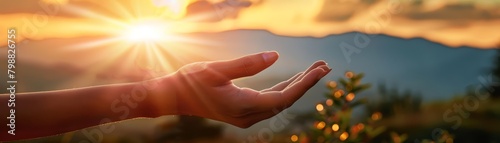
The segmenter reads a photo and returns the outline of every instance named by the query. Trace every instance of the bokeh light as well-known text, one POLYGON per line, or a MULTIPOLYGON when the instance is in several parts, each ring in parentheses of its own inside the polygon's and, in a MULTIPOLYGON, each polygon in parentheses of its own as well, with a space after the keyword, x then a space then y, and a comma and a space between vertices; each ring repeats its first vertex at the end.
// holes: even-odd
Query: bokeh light
POLYGON ((318 123, 317 122, 316 128, 321 130, 322 129, 326 126, 326 123, 322 121, 318 123))
POLYGON ((292 142, 297 142, 298 140, 298 136, 296 135, 292 135, 290 138, 292 142))
POLYGON ((380 112, 376 112, 372 114, 371 119, 375 121, 378 120, 380 120, 382 118, 382 114, 380 112))
POLYGON ((350 102, 351 101, 355 98, 355 94, 353 93, 349 93, 348 95, 347 93, 346 100, 346 101, 350 102))
POLYGON ((350 135, 346 132, 344 132, 340 135, 339 139, 342 141, 345 141, 349 136, 350 135))
POLYGON ((333 100, 331 99, 327 99, 329 100, 325 100, 327 101, 325 102, 327 106, 332 106, 333 104, 333 100))
POLYGON ((332 127, 333 132, 334 131, 338 131, 340 128, 338 124, 333 124, 332 127))
POLYGON ((352 78, 354 75, 354 73, 349 71, 350 72, 346 72, 345 75, 346 78, 352 78))
POLYGON ((332 88, 336 88, 337 86, 337 82, 333 81, 329 81, 331 82, 328 82, 328 86, 332 88))
POLYGON ((316 109, 319 113, 320 112, 324 110, 324 106, 320 103, 316 105, 316 109))
POLYGON ((334 92, 334 97, 336 98, 340 98, 345 92, 342 90, 338 90, 334 92))

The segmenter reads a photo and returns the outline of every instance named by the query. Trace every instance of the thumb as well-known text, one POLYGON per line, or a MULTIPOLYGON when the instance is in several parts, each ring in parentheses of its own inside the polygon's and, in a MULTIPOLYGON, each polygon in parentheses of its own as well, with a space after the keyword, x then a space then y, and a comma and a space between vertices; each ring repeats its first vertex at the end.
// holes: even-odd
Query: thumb
POLYGON ((270 66, 278 59, 279 55, 276 51, 270 51, 249 55, 231 60, 223 61, 219 61, 208 63, 208 67, 219 75, 223 78, 221 82, 226 82, 237 78, 255 75, 270 66))

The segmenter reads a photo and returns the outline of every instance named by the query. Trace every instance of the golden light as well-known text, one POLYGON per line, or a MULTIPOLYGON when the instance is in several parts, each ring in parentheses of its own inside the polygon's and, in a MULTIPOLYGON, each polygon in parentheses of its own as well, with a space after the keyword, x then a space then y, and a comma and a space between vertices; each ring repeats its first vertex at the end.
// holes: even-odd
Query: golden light
POLYGON ((334 131, 338 131, 340 127, 339 126, 338 124, 333 124, 332 127, 333 132, 334 131))
POLYGON ((332 106, 333 104, 333 100, 332 99, 328 99, 327 101, 326 99, 326 105, 328 106, 332 106))
POLYGON ((355 98, 355 94, 353 93, 349 93, 346 97, 346 101, 350 102, 351 101, 355 98))
POLYGON ((344 91, 343 90, 339 90, 334 93, 334 97, 339 98, 344 94, 344 91))
POLYGON ((375 121, 381 119, 382 118, 382 114, 380 112, 376 112, 374 113, 373 113, 371 117, 373 121, 374 119, 375 121))
POLYGON ((333 88, 337 87, 337 83, 334 81, 330 81, 328 84, 329 87, 333 88))
POLYGON ((298 140, 298 136, 296 135, 292 135, 290 139, 291 139, 292 142, 297 142, 298 140))
POLYGON ((326 126, 326 123, 322 121, 322 122, 317 123, 316 128, 321 130, 322 129, 326 126))
POLYGON ((354 73, 349 71, 350 72, 346 72, 345 75, 346 78, 352 78, 354 75, 354 73))
POLYGON ((342 141, 345 141, 349 136, 350 135, 346 132, 344 132, 340 135, 339 139, 342 141))
MULTIPOLYGON (((107 60, 94 67, 88 73, 100 73, 108 70, 107 67, 116 67, 114 65, 121 65, 117 67, 128 70, 118 70, 113 73, 119 77, 127 78, 123 75, 143 74, 137 72, 136 68, 143 72, 151 72, 154 77, 168 74, 174 72, 187 63, 210 60, 210 56, 200 56, 203 51, 203 55, 210 55, 211 50, 220 52, 214 45, 212 41, 191 37, 178 32, 179 25, 183 25, 183 22, 172 20, 171 10, 167 9, 159 9, 148 7, 152 4, 139 1, 130 1, 133 3, 114 3, 113 8, 123 16, 117 17, 111 17, 108 15, 95 12, 89 9, 72 5, 66 6, 67 10, 74 14, 91 19, 95 19, 104 22, 85 26, 79 28, 88 28, 94 30, 88 32, 103 33, 103 36, 97 37, 91 41, 79 42, 68 47, 70 52, 87 52, 87 50, 98 50, 102 53, 107 53, 91 59, 102 59, 107 60), (127 4, 138 5, 130 10, 127 4), (211 47, 209 52, 207 47, 211 47)), ((95 79, 95 74, 87 74, 76 79, 71 83, 77 83, 92 82, 88 79, 95 79)), ((174 6, 174 3, 168 6, 174 6)), ((183 2, 178 4, 184 4, 183 2)))
POLYGON ((324 106, 323 105, 319 103, 319 104, 316 105, 316 109, 319 113, 320 112, 324 110, 324 106))
POLYGON ((159 22, 149 21, 139 23, 135 24, 131 24, 126 31, 125 30, 123 37, 124 35, 125 40, 133 42, 159 42, 163 40, 168 40, 168 36, 166 33, 166 24, 163 24, 159 22))
MULTIPOLYGON (((134 1, 105 1, 97 3, 88 3, 88 5, 68 4, 62 5, 60 9, 75 17, 68 21, 56 18, 51 23, 39 30, 40 36, 55 35, 59 37, 73 38, 78 39, 66 46, 64 54, 68 54, 93 53, 87 58, 77 62, 86 66, 92 64, 92 68, 87 69, 85 74, 72 79, 67 85, 86 83, 92 83, 102 79, 95 76, 103 74, 103 78, 117 81, 142 80, 141 78, 149 78, 161 76, 177 71, 181 67, 186 64, 201 61, 213 60, 218 57, 211 55, 232 54, 225 47, 221 46, 217 42, 203 36, 193 36, 188 34, 192 29, 199 28, 193 26, 194 23, 180 19, 175 19, 181 17, 185 12, 185 8, 192 0, 158 0, 156 5, 149 0, 145 1, 132 0, 134 1), (106 8, 105 12, 96 8, 106 8), (49 33, 52 31, 56 33, 49 33)), ((62 1, 60 0, 43 0, 46 1, 62 1)))

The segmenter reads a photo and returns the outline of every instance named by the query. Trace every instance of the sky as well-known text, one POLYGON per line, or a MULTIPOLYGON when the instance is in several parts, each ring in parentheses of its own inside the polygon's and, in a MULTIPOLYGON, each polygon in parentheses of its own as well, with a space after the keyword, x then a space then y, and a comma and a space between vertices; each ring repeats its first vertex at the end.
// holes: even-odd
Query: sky
POLYGON ((480 48, 493 48, 498 46, 500 37, 499 31, 500 17, 500 0, 443 0, 439 1, 431 0, 320 0, 211 0, 162 0, 144 1, 128 0, 119 2, 113 1, 87 0, 21 0, 17 1, 5 1, 0 8, 0 18, 10 20, 0 23, 0 28, 5 29, 14 25, 18 25, 20 38, 38 39, 104 35, 117 35, 132 23, 150 18, 167 22, 165 32, 175 33, 216 32, 241 29, 266 30, 278 35, 300 37, 306 36, 321 37, 333 34, 340 34, 354 31, 373 34, 383 34, 405 38, 422 38, 454 47, 469 46, 480 48), (65 30, 58 30, 63 26, 65 30))
MULTIPOLYGON (((112 1, 90 0, 20 0, 14 1, 0 0, 0 30, 5 31, 10 28, 17 28, 18 54, 17 70, 19 92, 43 91, 83 87, 97 85, 140 81, 146 79, 144 70, 159 70, 155 74, 159 76, 171 73, 183 65, 198 61, 230 59, 252 53, 273 50, 280 52, 280 58, 272 67, 253 77, 236 80, 237 85, 260 89, 269 87, 305 69, 316 60, 325 60, 333 69, 333 73, 329 74, 297 102, 290 110, 297 111, 308 111, 313 110, 314 105, 324 99, 322 95, 326 90, 325 83, 343 76, 345 71, 361 72, 365 73, 364 82, 374 84, 373 88, 359 96, 376 96, 376 85, 383 84, 403 90, 409 90, 421 94, 424 101, 446 100, 465 92, 467 86, 479 84, 478 78, 489 74, 500 42, 500 0, 415 0, 411 1, 385 0, 251 0, 247 1, 221 0, 163 0, 143 1, 136 0, 112 1), (162 32, 160 40, 156 46, 138 45, 126 37, 132 29, 145 23, 158 29, 145 29, 162 32)), ((267 125, 267 120, 247 130, 234 128, 230 131, 245 132, 255 131, 267 125)), ((4 69, 7 63, 5 58, 0 58, 0 68, 4 69)), ((6 49, 6 40, 1 40, 0 49, 6 49)), ((7 39, 6 34, 0 34, 0 39, 7 39)), ((7 52, 0 52, 0 57, 5 57, 7 52)), ((4 76, 0 76, 0 80, 6 80, 4 76)))

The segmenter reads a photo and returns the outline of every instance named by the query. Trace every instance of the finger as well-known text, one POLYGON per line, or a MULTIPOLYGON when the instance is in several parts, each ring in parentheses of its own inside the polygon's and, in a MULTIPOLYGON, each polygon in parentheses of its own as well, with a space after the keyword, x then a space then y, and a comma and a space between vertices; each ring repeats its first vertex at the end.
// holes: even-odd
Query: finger
POLYGON ((324 61, 322 60, 318 60, 320 61, 317 61, 310 66, 305 72, 304 70, 304 74, 303 74, 297 78, 293 81, 290 83, 294 83, 301 80, 303 77, 313 70, 320 66, 326 65, 328 64, 324 61))
POLYGON ((221 75, 224 77, 217 77, 220 79, 217 81, 223 83, 237 78, 255 75, 265 69, 272 65, 279 57, 278 53, 274 51, 264 52, 256 54, 246 56, 231 60, 225 61, 212 62, 207 65, 212 71, 217 73, 217 75, 221 75))
POLYGON ((285 81, 281 82, 274 86, 270 88, 262 90, 261 92, 276 91, 280 91, 284 89, 285 88, 296 79, 304 73, 302 72, 300 72, 289 79, 285 81))
POLYGON ((290 85, 285 89, 282 91, 284 98, 290 102, 286 102, 287 106, 292 104, 301 97, 322 78, 330 72, 331 70, 328 66, 324 65, 313 70, 306 75, 299 81, 290 85))
POLYGON ((262 93, 250 101, 253 105, 254 103, 258 109, 258 110, 263 111, 269 110, 275 108, 286 108, 290 106, 297 100, 309 89, 313 86, 323 77, 331 71, 329 68, 325 70, 326 65, 323 65, 312 70, 307 74, 305 75, 303 79, 289 86, 282 91, 271 91, 264 93, 262 93))
POLYGON ((263 90, 260 92, 275 91, 280 91, 287 87, 288 86, 292 83, 299 80, 303 78, 305 74, 309 73, 309 72, 318 67, 323 65, 327 65, 327 63, 325 61, 321 60, 319 61, 317 61, 314 63, 305 71, 298 74, 297 74, 290 79, 286 81, 282 82, 271 88, 263 90))

